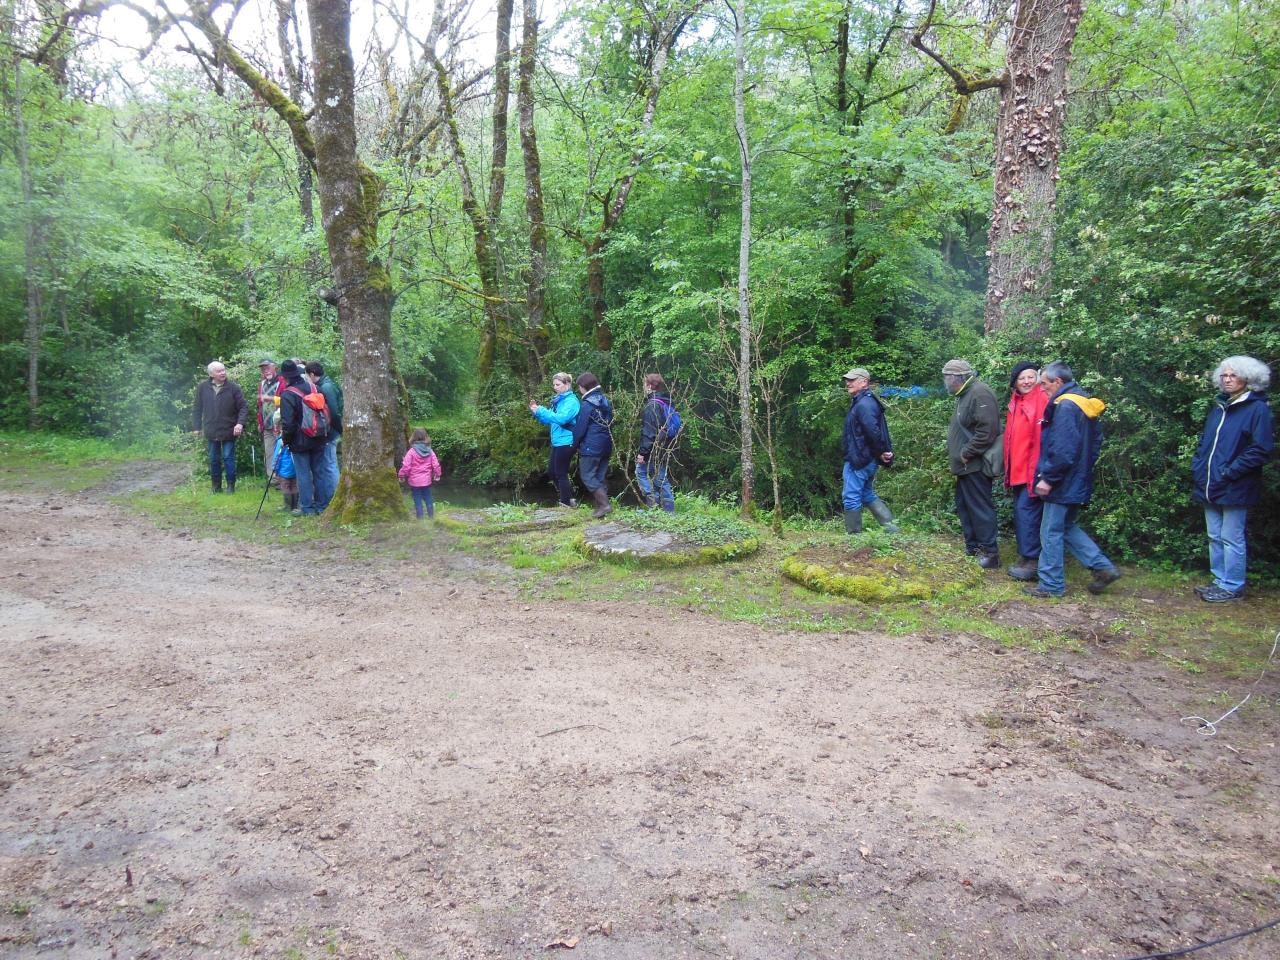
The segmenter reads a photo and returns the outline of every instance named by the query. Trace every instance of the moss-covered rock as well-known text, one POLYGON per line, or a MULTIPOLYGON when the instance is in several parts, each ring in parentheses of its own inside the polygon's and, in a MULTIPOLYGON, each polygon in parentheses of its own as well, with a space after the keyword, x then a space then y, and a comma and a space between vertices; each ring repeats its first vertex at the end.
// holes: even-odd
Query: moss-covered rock
POLYGON ((807 548, 785 559, 781 568, 784 576, 814 591, 842 596, 863 602, 886 602, 923 600, 976 585, 982 581, 981 569, 968 558, 942 544, 923 542, 903 542, 899 548, 889 551, 879 552, 869 547, 853 548, 837 546, 807 548))
POLYGON ((447 507, 436 508, 436 523, 444 528, 457 532, 481 536, 511 534, 574 525, 585 521, 590 514, 584 509, 572 510, 560 508, 519 507, 504 504, 484 509, 459 509, 447 507))

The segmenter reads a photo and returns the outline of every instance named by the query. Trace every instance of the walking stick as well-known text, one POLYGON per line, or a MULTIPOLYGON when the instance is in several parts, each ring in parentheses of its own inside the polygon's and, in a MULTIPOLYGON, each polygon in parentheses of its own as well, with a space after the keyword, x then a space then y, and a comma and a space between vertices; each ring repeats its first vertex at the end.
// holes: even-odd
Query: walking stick
POLYGON ((273 458, 274 460, 271 473, 268 479, 254 519, 255 523, 259 518, 267 495, 271 488, 272 482, 275 478, 278 463, 280 459, 278 455, 273 458))

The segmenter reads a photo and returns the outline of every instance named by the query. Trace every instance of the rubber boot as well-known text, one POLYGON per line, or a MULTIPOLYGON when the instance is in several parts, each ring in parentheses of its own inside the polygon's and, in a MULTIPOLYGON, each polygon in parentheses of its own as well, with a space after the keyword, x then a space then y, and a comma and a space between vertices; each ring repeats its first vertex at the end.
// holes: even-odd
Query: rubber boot
POLYGON ((602 486, 591 492, 596 506, 592 516, 598 519, 602 518, 611 512, 613 508, 609 498, 608 492, 606 487, 602 486))
POLYGON ((1024 582, 1029 582, 1038 579, 1038 559, 1020 555, 1018 563, 1009 567, 1006 572, 1013 579, 1024 582))
POLYGON ((887 533, 895 534, 900 532, 900 528, 895 522, 890 510, 883 500, 878 499, 868 504, 867 508, 887 533))
POLYGON ((227 494, 235 494, 236 488, 235 480, 229 480, 227 486, 227 494))
POLYGON ((851 510, 845 510, 843 514, 846 533, 850 535, 860 534, 863 530, 863 523, 862 508, 851 510))
POLYGON ((223 488, 222 485, 222 480, 221 476, 212 478, 212 492, 216 494, 221 493, 223 488))

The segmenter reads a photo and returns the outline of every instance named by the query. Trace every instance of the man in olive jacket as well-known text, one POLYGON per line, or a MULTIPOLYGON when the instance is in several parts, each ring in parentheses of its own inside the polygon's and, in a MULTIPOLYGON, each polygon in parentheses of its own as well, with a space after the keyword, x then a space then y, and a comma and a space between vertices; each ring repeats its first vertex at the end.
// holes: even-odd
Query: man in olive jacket
POLYGON ((242 434, 247 418, 247 406, 242 390, 235 382, 228 379, 225 367, 222 363, 215 361, 206 366, 209 378, 197 387, 193 412, 193 434, 203 434, 206 439, 213 493, 221 493, 224 469, 229 493, 234 494, 236 485, 235 441, 242 434))
POLYGON ((956 476, 955 505, 962 527, 967 552, 978 557, 982 568, 991 569, 999 567, 996 514, 992 492, 992 478, 983 471, 983 457, 1000 437, 1000 408, 992 389, 976 377, 973 367, 963 359, 952 359, 944 366, 942 372, 947 391, 957 397, 956 407, 949 424, 947 446, 951 471, 956 476))

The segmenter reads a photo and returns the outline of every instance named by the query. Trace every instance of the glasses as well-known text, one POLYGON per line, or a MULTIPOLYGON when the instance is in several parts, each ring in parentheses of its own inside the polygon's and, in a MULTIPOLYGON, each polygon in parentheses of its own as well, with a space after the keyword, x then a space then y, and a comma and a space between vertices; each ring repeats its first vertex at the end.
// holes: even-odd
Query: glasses
POLYGON ((1242 379, 1241 376, 1233 372, 1224 372, 1220 375, 1223 380, 1229 379, 1236 380, 1242 379))

